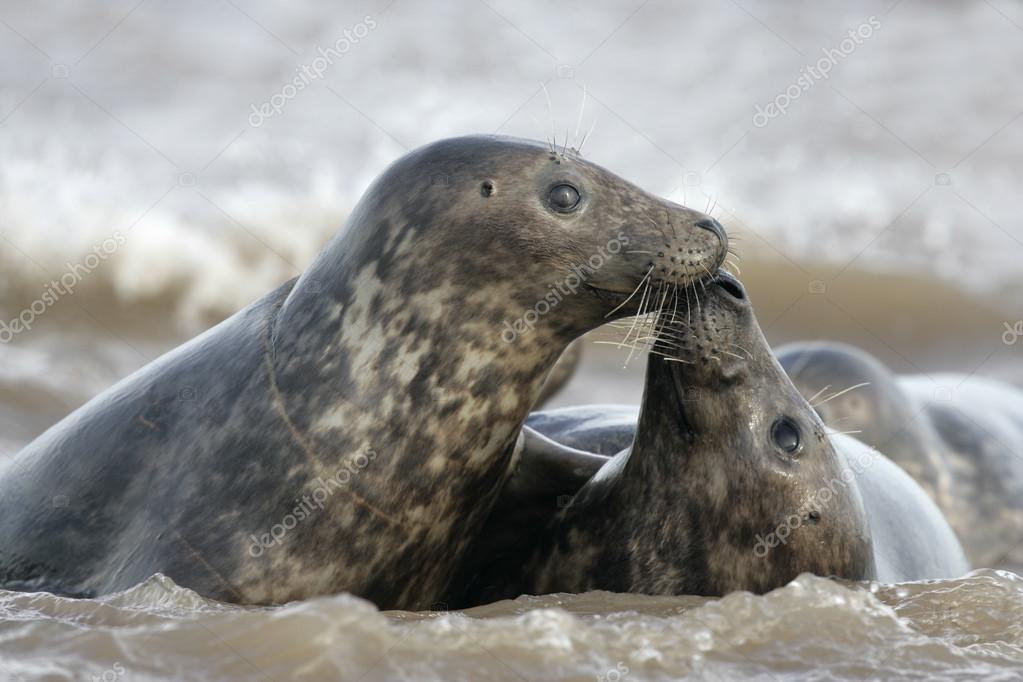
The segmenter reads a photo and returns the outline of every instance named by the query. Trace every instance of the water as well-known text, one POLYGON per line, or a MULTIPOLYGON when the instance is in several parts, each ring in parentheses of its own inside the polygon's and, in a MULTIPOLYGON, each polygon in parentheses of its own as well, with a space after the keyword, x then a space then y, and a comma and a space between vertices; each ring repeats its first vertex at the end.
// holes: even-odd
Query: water
POLYGON ((1004 572, 978 571, 960 579, 899 586, 844 585, 808 575, 763 597, 739 592, 720 600, 692 597, 661 598, 603 593, 521 598, 457 613, 381 613, 368 603, 344 594, 270 609, 241 608, 208 602, 160 575, 131 590, 98 600, 72 601, 45 595, 0 593, 0 648, 5 654, 3 673, 50 679, 176 680, 201 673, 203 679, 396 680, 666 680, 689 676, 710 680, 854 679, 1017 680, 1023 656, 1023 578, 1004 572))
MULTIPOLYGON (((710 210, 739 238, 743 276, 770 341, 831 337, 868 347, 899 371, 960 370, 1020 381, 1022 344, 1003 344, 1005 326, 1023 318, 1023 219, 1017 205, 1023 132, 1018 66, 1023 58, 1023 10, 1018 3, 902 2, 707 3, 515 2, 308 2, 298 8, 267 2, 72 2, 44 10, 25 0, 0 7, 0 321, 8 322, 42 298, 49 283, 100 250, 103 259, 8 343, 0 343, 0 458, 12 453, 93 394, 301 271, 334 231, 372 178, 406 150, 441 137, 476 132, 578 140, 596 122, 585 155, 656 193, 710 210), (762 127, 753 114, 797 83, 804 69, 865 24, 871 33, 762 127), (322 48, 336 46, 347 30, 358 41, 270 117, 253 126, 252 107, 271 101, 322 48)), ((611 679, 628 667, 626 679, 827 676, 850 678, 885 676, 1007 677, 1019 664, 1019 577, 982 571, 964 580, 870 590, 806 578, 768 596, 734 595, 720 602, 598 594, 495 605, 461 616, 416 617, 381 613, 345 595, 261 611, 213 605, 157 579, 108 600, 72 602, 45 596, 3 594, 0 674, 79 679, 261 678, 467 679, 485 668, 497 679, 611 679)), ((639 401, 642 364, 604 346, 589 345, 583 370, 556 403, 639 401)))

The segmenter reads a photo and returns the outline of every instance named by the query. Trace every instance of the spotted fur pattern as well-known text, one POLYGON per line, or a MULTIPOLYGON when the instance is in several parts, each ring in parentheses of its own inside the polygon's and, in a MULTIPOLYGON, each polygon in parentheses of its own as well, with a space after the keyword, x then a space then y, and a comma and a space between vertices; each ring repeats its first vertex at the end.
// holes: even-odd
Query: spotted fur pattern
MULTIPOLYGON (((519 430, 549 370, 571 340, 600 324, 647 277, 688 285, 719 266, 728 246, 722 230, 706 216, 660 199, 571 153, 553 153, 541 144, 498 137, 470 137, 434 143, 399 160, 372 185, 339 233, 304 274, 225 322, 146 367, 73 413, 23 450, 0 476, 0 576, 7 587, 89 596, 124 589, 159 571, 206 596, 241 603, 276 603, 347 590, 389 608, 427 608, 440 597, 466 544, 478 532, 505 480, 519 430), (577 210, 559 213, 547 202, 552 187, 568 182, 581 194, 577 210), (551 291, 599 253, 605 256, 574 292, 550 301, 551 291), (501 331, 546 299, 549 310, 511 341, 501 331), (290 520, 290 527, 266 544, 260 540, 290 520)), ((630 315, 636 307, 625 304, 615 316, 630 315)))
POLYGON ((645 391, 633 445, 607 462, 548 525, 479 571, 460 603, 472 604, 529 593, 580 592, 594 589, 655 594, 722 595, 737 589, 763 592, 785 584, 802 572, 864 580, 875 573, 867 518, 856 485, 841 485, 844 466, 819 419, 781 370, 762 335, 746 298, 738 299, 716 283, 708 286, 699 306, 668 321, 648 365, 645 391), (783 416, 798 426, 802 441, 797 455, 779 451, 772 440, 772 425, 783 416), (780 544, 758 553, 759 540, 776 533, 794 516, 796 526, 780 544), (822 497, 820 490, 832 485, 834 494, 822 497))

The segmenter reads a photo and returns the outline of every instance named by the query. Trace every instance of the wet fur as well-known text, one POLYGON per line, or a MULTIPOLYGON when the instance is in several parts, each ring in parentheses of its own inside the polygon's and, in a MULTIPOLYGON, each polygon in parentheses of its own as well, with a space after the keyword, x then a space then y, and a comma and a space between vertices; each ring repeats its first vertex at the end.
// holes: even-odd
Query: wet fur
POLYGON ((242 603, 277 603, 348 590, 387 608, 424 609, 437 601, 450 579, 452 567, 482 524, 506 479, 521 426, 553 363, 572 339, 597 326, 654 265, 652 256, 622 253, 612 258, 581 288, 512 344, 501 339, 502 323, 520 317, 581 262, 622 232, 635 248, 649 251, 666 238, 658 223, 672 223, 680 248, 700 248, 711 268, 723 260, 725 245, 713 231, 693 225, 707 216, 654 197, 577 155, 551 155, 542 144, 499 137, 469 137, 435 143, 398 160, 368 190, 341 231, 303 275, 94 398, 25 448, 0 474, 0 578, 5 586, 81 596, 103 594, 133 586, 158 571, 207 597, 242 603), (375 457, 280 541, 254 556, 250 536, 265 534, 319 485, 370 451, 375 457), (555 215, 544 203, 548 187, 567 178, 582 186, 585 204, 572 215, 555 215), (480 193, 486 180, 495 191, 480 193))
MULTIPOLYGON (((548 522, 542 526, 535 517, 519 533, 518 544, 505 546, 505 556, 472 552, 468 558, 482 567, 466 571, 468 588, 453 600, 463 606, 526 594, 599 590, 656 594, 722 595, 734 590, 763 592, 785 584, 803 572, 854 579, 911 579, 955 575, 968 569, 955 537, 928 498, 878 454, 870 470, 859 472, 845 459, 854 449, 847 442, 839 452, 819 419, 775 361, 747 304, 735 302, 712 286, 692 325, 675 318, 667 327, 677 332, 661 351, 687 362, 679 365, 653 354, 649 361, 644 395, 633 445, 608 460, 561 511, 551 510, 550 495, 565 496, 569 481, 547 493, 546 503, 534 504, 533 511, 546 510, 548 522), (781 457, 767 439, 772 422, 783 414, 800 425, 805 445, 798 458, 781 457), (793 513, 802 521, 786 542, 757 557, 756 545, 793 513), (827 501, 814 494, 848 472, 856 476, 827 501), (749 351, 746 358, 732 358, 721 351, 736 344, 749 351), (871 485, 872 510, 865 509, 859 485, 871 485), (919 548, 912 538, 922 534, 931 545, 919 548)), ((535 415, 534 424, 577 445, 588 439, 572 431, 569 409, 558 415, 535 415)), ((611 417, 611 428, 595 428, 596 441, 614 442, 618 436, 614 425, 625 416, 620 408, 611 417)), ((509 524, 495 513, 481 537, 498 537, 509 524)), ((575 422, 596 421, 585 407, 575 422)))

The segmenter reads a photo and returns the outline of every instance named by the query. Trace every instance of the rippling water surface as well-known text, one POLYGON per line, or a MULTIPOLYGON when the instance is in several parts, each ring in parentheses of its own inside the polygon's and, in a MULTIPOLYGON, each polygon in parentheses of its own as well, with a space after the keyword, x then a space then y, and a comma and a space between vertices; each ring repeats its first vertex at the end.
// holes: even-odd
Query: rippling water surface
POLYGON ((25 678, 157 680, 203 679, 396 680, 666 680, 690 677, 709 680, 755 679, 760 680, 825 679, 1017 680, 1023 667, 1023 578, 1010 573, 982 570, 956 580, 886 586, 838 583, 807 575, 762 597, 740 592, 719 600, 691 597, 662 598, 601 593, 522 598, 457 613, 380 612, 362 600, 344 595, 264 609, 248 609, 209 602, 159 575, 126 592, 95 600, 73 601, 40 594, 0 593, 0 672, 25 678))
MULTIPOLYGON (((585 155, 660 195, 712 210, 738 239, 745 280, 768 338, 775 343, 806 337, 836 338, 868 347, 901 372, 951 369, 1021 379, 1023 343, 1003 344, 1004 325, 1023 319, 1023 214, 1020 210, 1022 7, 1016 2, 668 2, 387 2, 305 3, 112 0, 101 4, 4 2, 0 12, 0 322, 13 319, 39 298, 49 282, 119 230, 126 242, 0 351, 0 460, 110 384, 301 271, 338 227, 371 178, 408 149, 450 135, 498 132, 534 138, 574 133, 585 88, 582 130, 596 124, 585 155), (318 54, 369 15, 377 26, 320 79, 260 126, 250 125, 251 106, 265 102, 318 54), (786 90, 807 66, 874 16, 880 27, 774 120, 755 126, 754 112, 786 90)), ((662 599, 603 594, 518 600, 459 614, 384 614, 345 595, 270 609, 243 609, 210 603, 158 577, 126 593, 91 602, 0 592, 0 677, 35 679, 604 679, 865 679, 1019 679, 1023 665, 1021 578, 983 570, 960 580, 874 588, 805 577, 769 595, 662 599)), ((638 401, 642 366, 602 346, 589 346, 583 370, 558 403, 638 401)))

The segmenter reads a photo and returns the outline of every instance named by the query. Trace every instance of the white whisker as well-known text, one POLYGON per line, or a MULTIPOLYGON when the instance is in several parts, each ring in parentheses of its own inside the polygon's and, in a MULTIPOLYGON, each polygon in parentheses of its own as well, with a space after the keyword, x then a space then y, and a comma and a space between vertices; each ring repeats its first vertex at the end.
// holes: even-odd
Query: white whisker
POLYGON ((813 401, 822 395, 826 391, 831 388, 831 384, 825 386, 810 398, 806 398, 806 401, 812 405, 813 401))
POLYGON ((871 385, 870 382, 864 382, 850 387, 844 390, 834 394, 815 404, 811 404, 812 407, 816 407, 820 405, 824 404, 849 392, 856 389, 871 385))
POLYGON ((586 103, 587 91, 586 86, 584 83, 581 105, 577 119, 577 123, 573 137, 573 142, 575 142, 578 138, 581 126, 586 103))
POLYGON ((578 147, 577 152, 581 155, 582 150, 583 146, 589 138, 595 127, 597 123, 597 119, 595 117, 594 121, 589 130, 584 136, 578 147))

